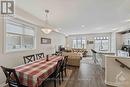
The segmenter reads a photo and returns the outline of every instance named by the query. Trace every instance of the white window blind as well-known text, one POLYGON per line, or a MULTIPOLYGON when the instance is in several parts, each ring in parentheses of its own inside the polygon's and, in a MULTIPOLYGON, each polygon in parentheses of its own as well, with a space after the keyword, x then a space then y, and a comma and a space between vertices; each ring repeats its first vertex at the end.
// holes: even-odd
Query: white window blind
POLYGON ((32 24, 31 26, 29 23, 26 22, 25 24, 23 21, 18 21, 14 19, 8 20, 10 19, 7 19, 6 24, 6 51, 8 52, 13 51, 26 50, 30 50, 35 48, 35 40, 36 42, 35 38, 36 34, 35 36, 35 28, 32 24))

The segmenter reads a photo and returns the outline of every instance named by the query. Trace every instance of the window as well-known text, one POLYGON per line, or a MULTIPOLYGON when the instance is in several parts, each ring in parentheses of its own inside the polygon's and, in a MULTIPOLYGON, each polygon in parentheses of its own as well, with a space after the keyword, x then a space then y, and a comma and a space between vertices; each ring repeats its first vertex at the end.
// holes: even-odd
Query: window
POLYGON ((26 50, 35 49, 35 28, 34 26, 27 23, 26 24, 21 21, 17 21, 15 18, 13 21, 7 18, 6 27, 6 52, 15 51, 22 50, 26 50))
POLYGON ((82 38, 78 39, 79 38, 73 40, 73 48, 86 48, 86 40, 82 38))
POLYGON ((109 37, 95 37, 95 50, 98 51, 108 51, 109 49, 109 37))
POLYGON ((73 48, 76 48, 77 47, 77 43, 76 40, 73 40, 73 48))
POLYGON ((83 40, 79 39, 77 41, 77 48, 82 48, 82 41, 83 40))

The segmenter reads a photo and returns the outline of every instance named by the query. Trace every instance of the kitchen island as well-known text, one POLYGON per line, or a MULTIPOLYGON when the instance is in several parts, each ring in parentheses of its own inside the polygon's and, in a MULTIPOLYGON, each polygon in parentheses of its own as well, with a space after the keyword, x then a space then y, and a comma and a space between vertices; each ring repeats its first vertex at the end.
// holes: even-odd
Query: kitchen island
POLYGON ((130 70, 127 68, 130 67, 130 57, 121 57, 109 55, 105 55, 105 84, 115 86, 120 86, 118 85, 123 84, 123 86, 121 87, 130 87, 130 70), (122 65, 123 64, 125 65, 122 65))

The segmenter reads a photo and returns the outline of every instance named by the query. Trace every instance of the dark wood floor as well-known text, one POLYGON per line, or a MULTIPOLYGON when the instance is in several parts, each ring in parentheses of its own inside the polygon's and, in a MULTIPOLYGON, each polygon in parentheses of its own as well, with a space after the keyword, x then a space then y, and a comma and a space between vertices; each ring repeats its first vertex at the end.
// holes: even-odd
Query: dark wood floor
MULTIPOLYGON (((80 67, 70 67, 69 65, 68 69, 72 70, 72 73, 69 80, 68 79, 65 86, 63 85, 63 81, 61 85, 57 86, 58 87, 112 87, 110 86, 105 85, 104 80, 105 73, 103 69, 98 65, 92 64, 93 63, 89 64, 87 63, 89 62, 81 62, 80 65, 80 67)), ((48 84, 44 87, 52 87, 54 86, 53 82, 49 82, 45 84, 48 84)))
POLYGON ((79 68, 69 67, 69 69, 73 69, 73 76, 72 74, 71 78, 67 83, 66 87, 112 87, 110 86, 105 85, 104 80, 104 70, 101 69, 100 66, 92 64, 81 63, 80 67, 79 68))

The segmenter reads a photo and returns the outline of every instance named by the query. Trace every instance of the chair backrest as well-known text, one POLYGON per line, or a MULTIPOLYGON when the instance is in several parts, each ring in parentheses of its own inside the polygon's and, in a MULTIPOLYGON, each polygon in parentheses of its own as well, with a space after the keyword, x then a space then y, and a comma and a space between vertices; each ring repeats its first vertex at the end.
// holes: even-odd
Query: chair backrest
POLYGON ((97 53, 95 50, 91 49, 91 50, 93 53, 97 53))
POLYGON ((55 55, 60 56, 62 56, 62 51, 58 51, 60 52, 56 52, 55 55))
POLYGON ((63 66, 66 67, 67 65, 68 60, 68 56, 66 56, 65 55, 64 60, 63 66))
POLYGON ((45 58, 44 57, 44 53, 38 53, 40 54, 36 54, 36 58, 39 59, 45 58))
POLYGON ((10 87, 17 87, 15 86, 20 87, 20 83, 16 73, 15 69, 12 69, 1 66, 2 69, 5 75, 7 80, 6 80, 9 86, 10 87))
POLYGON ((28 55, 30 56, 25 56, 23 57, 24 61, 25 64, 35 61, 35 55, 28 55))
POLYGON ((64 60, 59 60, 57 63, 55 73, 56 74, 60 73, 61 68, 63 61, 64 60))
POLYGON ((91 49, 93 58, 96 58, 96 54, 97 52, 95 50, 91 49))
POLYGON ((94 60, 94 64, 95 62, 97 65, 98 61, 96 56, 97 52, 95 50, 91 49, 91 50, 93 54, 92 56, 94 60))

